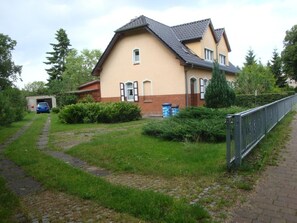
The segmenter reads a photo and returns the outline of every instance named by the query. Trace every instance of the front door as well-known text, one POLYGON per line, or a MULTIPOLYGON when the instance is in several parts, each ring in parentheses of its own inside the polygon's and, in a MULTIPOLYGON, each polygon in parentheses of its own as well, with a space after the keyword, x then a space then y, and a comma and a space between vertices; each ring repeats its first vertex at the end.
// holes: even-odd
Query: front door
POLYGON ((191 78, 190 81, 190 87, 191 91, 190 89, 191 101, 190 99, 191 104, 189 105, 194 106, 198 106, 197 93, 197 80, 195 78, 191 78))

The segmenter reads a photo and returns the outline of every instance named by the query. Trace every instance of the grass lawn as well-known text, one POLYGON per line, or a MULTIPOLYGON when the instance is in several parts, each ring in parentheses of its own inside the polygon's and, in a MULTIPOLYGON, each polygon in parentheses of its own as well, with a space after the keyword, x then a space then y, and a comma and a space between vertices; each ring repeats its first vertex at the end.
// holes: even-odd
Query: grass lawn
POLYGON ((290 131, 287 127, 293 118, 294 113, 290 113, 261 143, 248 158, 237 172, 226 173, 225 153, 226 149, 225 143, 206 143, 170 142, 142 135, 141 130, 144 124, 152 120, 146 119, 127 123, 111 124, 60 124, 56 115, 51 113, 50 146, 54 149, 64 150, 70 154, 97 166, 106 168, 116 173, 128 173, 168 179, 177 178, 203 181, 202 194, 212 190, 212 197, 201 198, 199 204, 189 205, 183 198, 177 199, 162 193, 158 193, 148 190, 139 190, 131 187, 116 185, 108 182, 102 178, 95 177, 47 155, 37 149, 36 143, 48 115, 38 115, 26 133, 8 147, 6 155, 47 187, 97 202, 101 205, 116 211, 130 214, 138 218, 153 222, 202 222, 209 221, 208 213, 201 206, 205 206, 209 209, 215 205, 215 212, 235 203, 241 195, 243 190, 251 190, 260 172, 267 164, 275 164, 277 154, 286 140, 290 131), (82 138, 87 138, 73 147, 65 149, 55 142, 60 140, 67 143, 82 138), (216 187, 221 183, 223 187, 216 187))
POLYGON ((4 141, 15 133, 30 120, 34 117, 35 113, 28 113, 22 121, 12 123, 11 125, 7 126, 0 126, 0 144, 4 142, 4 141))
POLYGON ((65 163, 55 159, 43 153, 37 149, 36 142, 40 134, 47 116, 39 115, 36 118, 30 128, 16 141, 9 145, 5 153, 8 157, 24 169, 29 174, 35 177, 38 181, 42 182, 45 187, 65 192, 85 199, 89 199, 97 202, 101 205, 119 212, 127 213, 139 218, 149 221, 156 222, 194 222, 208 218, 207 212, 197 204, 193 205, 189 205, 180 200, 176 200, 169 196, 151 191, 143 191, 118 185, 114 185, 100 178, 94 176, 72 167, 65 163))
MULTIPOLYGON (((167 177, 178 176, 203 176, 216 175, 225 171, 225 152, 226 148, 225 143, 208 143, 170 142, 147 136, 141 134, 143 124, 149 120, 132 122, 135 124, 129 126, 122 124, 113 124, 114 131, 109 131, 102 126, 98 125, 102 128, 101 132, 105 131, 104 135, 100 134, 94 137, 91 141, 75 147, 66 152, 72 155, 79 157, 94 165, 100 166, 115 171, 120 171, 151 175, 159 175, 167 177)), ((52 127, 54 132, 55 126, 52 127)))
POLYGON ((0 178, 0 222, 12 222, 13 220, 13 216, 20 207, 20 203, 18 197, 6 188, 5 182, 3 178, 1 176, 0 178))

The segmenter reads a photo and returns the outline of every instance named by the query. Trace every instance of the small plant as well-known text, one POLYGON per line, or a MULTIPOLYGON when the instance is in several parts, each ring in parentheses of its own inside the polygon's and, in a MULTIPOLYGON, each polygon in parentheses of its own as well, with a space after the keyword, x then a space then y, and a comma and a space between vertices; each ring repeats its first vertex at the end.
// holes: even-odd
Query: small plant
POLYGON ((81 103, 91 103, 95 102, 94 98, 92 97, 93 96, 88 94, 85 96, 81 99, 80 98, 78 102, 81 103))
POLYGON ((50 110, 54 113, 59 113, 60 112, 60 108, 56 107, 55 107, 50 110))

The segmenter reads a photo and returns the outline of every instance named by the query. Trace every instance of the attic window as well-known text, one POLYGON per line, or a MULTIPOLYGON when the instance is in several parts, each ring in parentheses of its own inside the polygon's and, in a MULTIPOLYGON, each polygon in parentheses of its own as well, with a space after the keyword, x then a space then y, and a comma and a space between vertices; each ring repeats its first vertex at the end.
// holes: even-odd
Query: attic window
POLYGON ((140 62, 140 50, 138 49, 134 49, 133 52, 133 64, 139 64, 140 62))
POLYGON ((226 56, 221 54, 219 54, 219 63, 222 65, 226 65, 226 56))
POLYGON ((206 49, 205 47, 204 52, 205 56, 205 60, 209 61, 213 61, 214 60, 213 55, 213 51, 209 49, 206 49))

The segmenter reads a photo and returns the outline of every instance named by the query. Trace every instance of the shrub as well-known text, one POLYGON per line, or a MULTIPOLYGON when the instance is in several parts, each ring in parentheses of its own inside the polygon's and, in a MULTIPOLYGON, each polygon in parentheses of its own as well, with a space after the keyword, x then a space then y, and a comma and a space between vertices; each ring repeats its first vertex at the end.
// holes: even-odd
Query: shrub
POLYGON ((206 87, 205 98, 205 103, 206 107, 213 108, 218 108, 229 107, 234 104, 235 100, 235 93, 233 89, 229 86, 226 80, 225 75, 222 71, 219 70, 219 66, 218 62, 215 62, 212 74, 212 78, 207 88, 206 87))
POLYGON ((59 116, 60 121, 62 122, 71 124, 76 123, 108 123, 125 122, 139 119, 141 116, 140 112, 140 108, 136 105, 131 103, 123 102, 118 102, 116 103, 79 103, 71 105, 66 106, 60 111, 59 116))
POLYGON ((0 92, 0 125, 8 125, 15 121, 19 121, 23 119, 24 117, 26 105, 26 101, 21 92, 21 91, 16 88, 8 88, 0 92))
POLYGON ((80 103, 90 103, 95 102, 95 100, 92 95, 88 94, 82 98, 77 101, 80 103))
POLYGON ((243 108, 235 107, 226 108, 222 109, 213 109, 202 107, 192 107, 190 108, 182 109, 179 114, 173 117, 168 118, 158 122, 151 122, 143 127, 143 134, 144 134, 161 138, 168 140, 177 141, 189 141, 193 142, 197 141, 216 142, 224 141, 226 137, 225 132, 225 119, 226 115, 239 112, 244 110, 243 108))
POLYGON ((54 113, 59 113, 60 112, 60 108, 56 107, 54 107, 50 110, 54 113))
POLYGON ((246 94, 240 95, 240 94, 236 96, 235 104, 236 106, 252 108, 253 107, 261 106, 276 101, 294 94, 294 92, 288 91, 290 92, 278 93, 266 93, 255 96, 254 94, 246 94))

